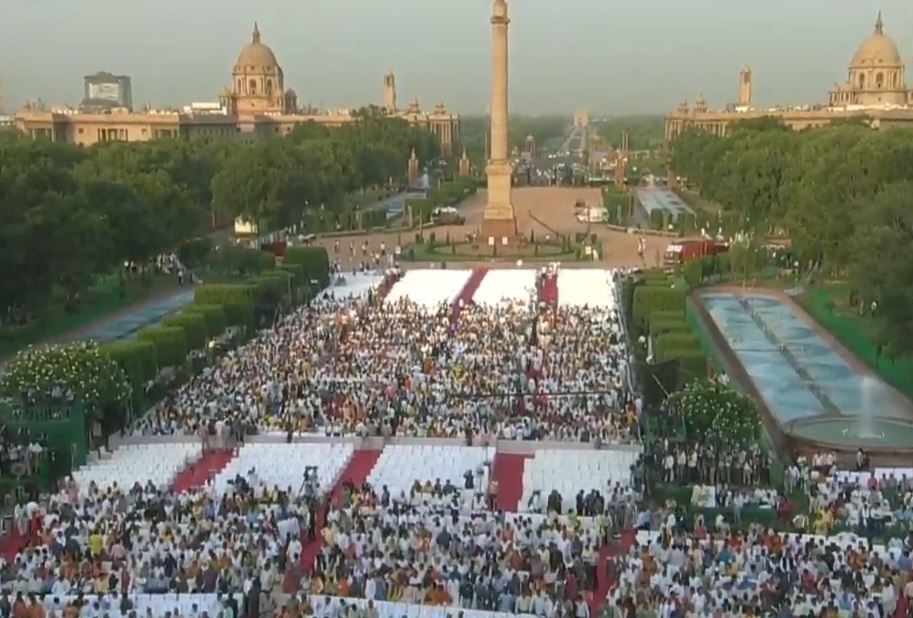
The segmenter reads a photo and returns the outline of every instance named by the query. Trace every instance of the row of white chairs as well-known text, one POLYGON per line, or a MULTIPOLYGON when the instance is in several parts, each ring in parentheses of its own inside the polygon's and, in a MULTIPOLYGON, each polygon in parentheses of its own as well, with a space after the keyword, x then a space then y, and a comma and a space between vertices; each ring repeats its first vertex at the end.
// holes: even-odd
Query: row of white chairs
POLYGON ((233 481, 240 476, 251 482, 252 478, 260 486, 270 487, 277 486, 283 491, 290 487, 297 493, 304 483, 306 471, 316 469, 320 493, 326 493, 330 491, 353 455, 354 450, 352 444, 317 443, 249 443, 241 448, 239 452, 215 478, 212 483, 217 494, 222 494, 231 490, 233 481))
POLYGON ((506 301, 529 301, 534 295, 536 287, 536 271, 525 269, 496 269, 487 272, 479 287, 475 292, 472 299, 475 304, 487 306, 497 306, 506 301))
POLYGON ((477 470, 482 469, 482 480, 479 486, 474 487, 475 492, 487 492, 489 480, 489 464, 494 458, 494 449, 490 447, 474 447, 450 445, 389 445, 384 448, 367 481, 379 492, 386 485, 392 497, 397 498, 402 492, 408 496, 412 487, 416 481, 423 483, 428 480, 433 483, 440 478, 442 486, 448 481, 458 489, 463 489, 465 484, 464 476, 468 470, 473 473, 475 484, 475 474, 477 470))
POLYGON ((526 461, 523 474, 523 495, 520 506, 521 510, 525 510, 534 492, 539 492, 544 503, 552 490, 556 490, 562 495, 562 510, 575 508, 577 493, 582 490, 586 493, 596 488, 607 498, 609 489, 617 484, 628 487, 631 477, 631 467, 636 461, 639 453, 632 450, 576 450, 542 449, 537 450, 534 457, 526 461))
MULTIPOLYGON (((160 618, 170 611, 172 615, 199 616, 205 612, 212 617, 218 616, 226 601, 227 597, 209 593, 200 593, 178 594, 174 593, 152 594, 144 594, 127 595, 134 605, 133 609, 137 616, 146 616, 149 611, 154 618, 160 618)), ((111 608, 102 612, 111 618, 125 618, 126 614, 122 613, 120 608, 121 599, 119 595, 111 593, 104 599, 111 608)), ((77 598, 74 596, 57 598, 58 603, 54 602, 55 598, 47 594, 42 601, 46 610, 54 610, 59 615, 61 609, 77 598)), ((237 593, 233 595, 240 608, 243 604, 243 594, 237 593)), ((90 604, 96 601, 94 595, 90 600, 90 604)))
MULTIPOLYGON (((451 618, 459 614, 466 618, 532 618, 532 614, 522 614, 466 609, 455 607, 422 605, 380 601, 373 601, 373 605, 377 610, 380 618, 451 618)), ((310 599, 316 616, 333 615, 327 608, 338 609, 343 603, 348 606, 353 604, 362 609, 367 606, 368 600, 357 598, 325 597, 315 595, 310 599)))
POLYGON ((615 295, 613 277, 613 271, 600 269, 560 269, 557 280, 559 306, 580 307, 586 305, 593 308, 598 307, 612 310, 615 306, 615 295))
POLYGON ((199 460, 202 456, 202 448, 199 442, 191 443, 166 443, 126 445, 113 451, 109 456, 95 460, 73 472, 73 478, 82 489, 94 482, 101 487, 109 487, 115 484, 124 489, 128 489, 137 482, 144 485, 151 480, 157 488, 167 487, 186 466, 199 460))
POLYGON ((472 270, 446 270, 411 270, 406 272, 402 279, 395 284, 385 300, 389 303, 394 303, 405 297, 423 308, 431 310, 436 308, 442 303, 451 303, 455 301, 471 276, 472 270))

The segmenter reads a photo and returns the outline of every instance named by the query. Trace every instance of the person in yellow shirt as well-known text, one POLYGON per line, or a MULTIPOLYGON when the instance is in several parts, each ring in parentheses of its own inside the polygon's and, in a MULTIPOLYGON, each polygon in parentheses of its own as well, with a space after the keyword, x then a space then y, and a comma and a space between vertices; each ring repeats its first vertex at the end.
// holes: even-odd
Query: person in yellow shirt
POLYGON ((104 538, 99 529, 94 529, 89 538, 89 545, 90 553, 93 558, 100 556, 103 550, 104 538))
POLYGON ((820 512, 815 525, 816 534, 821 535, 827 535, 833 523, 833 518, 829 509, 825 509, 820 512))

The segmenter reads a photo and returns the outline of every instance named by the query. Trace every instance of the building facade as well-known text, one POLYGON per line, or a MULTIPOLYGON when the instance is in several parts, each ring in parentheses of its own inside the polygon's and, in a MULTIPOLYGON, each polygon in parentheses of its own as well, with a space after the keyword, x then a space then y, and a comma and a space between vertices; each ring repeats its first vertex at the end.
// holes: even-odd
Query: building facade
POLYGON ((757 109, 752 103, 754 93, 752 72, 747 68, 740 73, 738 103, 716 110, 710 108, 701 95, 692 107, 685 101, 665 117, 665 136, 667 141, 672 141, 689 129, 703 130, 722 136, 728 135, 735 123, 746 120, 769 117, 776 118, 792 129, 799 130, 824 126, 838 120, 857 118, 866 119, 872 127, 877 129, 901 126, 913 127, 913 91, 907 89, 905 81, 905 65, 894 40, 886 34, 880 12, 873 33, 863 41, 849 63, 847 81, 833 86, 827 94, 826 102, 815 105, 757 109))
POLYGON ((93 75, 89 75, 84 78, 84 97, 79 109, 86 111, 104 111, 119 108, 132 111, 133 107, 131 77, 124 75, 116 75, 106 72, 101 72, 93 75))
MULTIPOLYGON (((255 23, 250 43, 242 48, 233 66, 231 84, 221 91, 218 104, 194 104, 178 110, 155 110, 131 111, 127 105, 95 108, 49 110, 29 105, 15 114, 15 125, 24 133, 36 139, 48 139, 84 146, 113 141, 135 142, 158 139, 207 138, 250 140, 289 133, 299 124, 313 122, 334 128, 357 121, 353 109, 323 111, 299 106, 296 91, 286 87, 283 70, 272 49, 263 42, 259 28, 255 23)), ((384 78, 385 91, 384 110, 388 116, 402 119, 415 126, 427 129, 439 138, 443 156, 453 156, 460 142, 461 122, 459 115, 450 113, 441 102, 431 112, 423 111, 416 99, 405 111, 396 109, 395 78, 391 70, 384 78)))

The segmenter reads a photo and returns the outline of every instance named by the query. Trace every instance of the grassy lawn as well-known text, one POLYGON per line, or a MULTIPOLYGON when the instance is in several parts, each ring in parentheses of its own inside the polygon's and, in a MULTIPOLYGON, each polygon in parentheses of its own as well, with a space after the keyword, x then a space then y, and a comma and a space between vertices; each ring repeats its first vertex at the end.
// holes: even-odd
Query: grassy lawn
POLYGON ((859 358, 871 367, 886 381, 909 397, 913 399, 913 361, 907 360, 894 362, 886 357, 878 357, 875 336, 875 325, 871 317, 860 316, 854 307, 849 306, 849 284, 842 283, 825 285, 809 290, 798 298, 801 305, 823 326, 836 338, 859 358), (833 302, 833 310, 828 307, 828 302, 833 302))
POLYGON ((116 273, 98 279, 91 287, 84 292, 80 308, 69 312, 61 306, 53 307, 46 317, 29 325, 15 329, 0 329, 0 359, 6 358, 28 346, 57 338, 86 327, 131 305, 176 287, 177 283, 173 276, 148 276, 145 282, 135 278, 128 279, 125 286, 121 289, 116 273))

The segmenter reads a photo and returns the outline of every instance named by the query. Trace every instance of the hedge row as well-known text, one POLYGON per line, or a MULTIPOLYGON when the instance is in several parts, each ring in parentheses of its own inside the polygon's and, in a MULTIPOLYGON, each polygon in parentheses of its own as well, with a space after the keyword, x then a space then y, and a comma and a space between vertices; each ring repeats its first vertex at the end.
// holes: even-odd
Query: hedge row
POLYGON ((326 249, 322 247, 291 247, 287 252, 283 261, 283 265, 293 264, 301 266, 306 285, 315 282, 321 288, 327 287, 329 283, 330 266, 329 259, 326 249))
POLYGON ((642 281, 633 291, 632 310, 633 327, 638 335, 648 335, 652 338, 655 361, 662 362, 678 360, 680 381, 681 386, 694 378, 707 376, 707 359, 703 352, 700 339, 690 326, 685 316, 686 306, 686 297, 684 291, 673 287, 672 281, 664 273, 657 271, 649 271, 643 274, 642 281))
POLYGON ((221 306, 225 314, 226 324, 233 327, 238 326, 248 326, 253 323, 254 317, 255 290, 253 286, 245 284, 205 284, 197 287, 195 291, 195 302, 202 304, 221 306))
POLYGON ((161 366, 166 367, 176 367, 181 366, 185 363, 188 352, 188 341, 183 328, 174 326, 150 326, 140 330, 137 334, 137 340, 151 342, 155 347, 156 355, 161 366))

